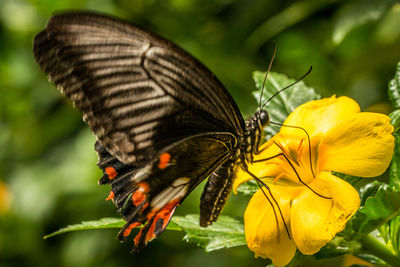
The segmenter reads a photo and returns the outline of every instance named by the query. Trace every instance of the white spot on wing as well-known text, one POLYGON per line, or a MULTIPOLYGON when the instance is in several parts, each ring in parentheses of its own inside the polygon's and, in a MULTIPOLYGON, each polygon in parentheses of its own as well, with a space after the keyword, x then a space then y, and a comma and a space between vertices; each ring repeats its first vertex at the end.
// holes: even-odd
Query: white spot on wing
POLYGON ((151 166, 150 164, 142 168, 135 174, 134 179, 136 183, 138 183, 148 178, 150 174, 151 166))
POLYGON ((154 197, 150 204, 152 208, 156 208, 159 209, 166 205, 170 200, 183 197, 186 193, 189 185, 189 183, 188 183, 190 179, 186 177, 183 177, 176 179, 172 184, 160 193, 154 197))

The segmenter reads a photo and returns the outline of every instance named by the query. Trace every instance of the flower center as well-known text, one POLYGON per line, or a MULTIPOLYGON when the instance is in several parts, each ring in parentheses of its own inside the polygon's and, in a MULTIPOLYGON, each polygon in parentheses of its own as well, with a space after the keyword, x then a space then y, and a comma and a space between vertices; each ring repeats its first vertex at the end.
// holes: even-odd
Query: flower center
POLYGON ((275 177, 274 182, 278 181, 280 179, 286 179, 296 183, 303 183, 307 184, 313 180, 316 172, 315 168, 317 160, 317 149, 309 143, 307 138, 291 138, 279 136, 275 136, 274 145, 278 147, 282 154, 283 155, 265 163, 268 165, 278 165, 281 172, 275 177))

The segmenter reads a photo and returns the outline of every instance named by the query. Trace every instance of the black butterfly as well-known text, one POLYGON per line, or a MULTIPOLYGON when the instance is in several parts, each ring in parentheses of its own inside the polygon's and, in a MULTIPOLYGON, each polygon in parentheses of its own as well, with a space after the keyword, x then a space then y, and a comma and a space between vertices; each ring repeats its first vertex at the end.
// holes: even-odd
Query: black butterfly
POLYGON ((112 188, 108 199, 112 199, 126 223, 117 236, 120 240, 125 239, 134 227, 145 224, 134 240, 136 250, 143 248, 150 241, 162 233, 171 219, 175 209, 202 180, 209 177, 201 197, 200 212, 200 226, 207 226, 217 219, 231 191, 235 169, 240 166, 247 171, 247 165, 258 151, 263 127, 269 123, 268 113, 262 109, 245 121, 231 96, 212 72, 190 55, 172 43, 156 35, 120 20, 93 13, 67 13, 52 17, 44 30, 35 37, 33 50, 37 61, 64 95, 71 99, 76 107, 84 113, 83 118, 97 137, 95 148, 99 157, 98 166, 105 172, 99 184, 109 184, 112 188))

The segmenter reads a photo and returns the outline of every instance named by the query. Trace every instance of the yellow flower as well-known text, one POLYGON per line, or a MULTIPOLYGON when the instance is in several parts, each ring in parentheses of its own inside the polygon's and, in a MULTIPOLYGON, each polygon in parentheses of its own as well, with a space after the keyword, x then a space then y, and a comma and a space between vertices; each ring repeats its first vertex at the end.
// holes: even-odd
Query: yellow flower
MULTIPOLYGON (((284 125, 298 126, 306 130, 310 139, 310 143, 304 130, 297 128, 281 127, 281 131, 261 147, 262 152, 254 157, 256 161, 272 157, 278 154, 285 154, 272 159, 249 164, 249 170, 267 184, 272 195, 264 189, 271 203, 266 198, 260 188, 253 196, 248 205, 244 215, 246 240, 249 248, 254 252, 256 257, 270 258, 274 264, 280 266, 288 264, 298 248, 303 254, 310 255, 316 253, 339 232, 343 230, 347 222, 360 206, 358 192, 349 184, 331 173, 333 171, 360 177, 374 177, 383 173, 391 162, 394 146, 393 128, 387 115, 373 113, 361 112, 357 103, 349 97, 333 97, 309 102, 298 107, 285 121, 284 125)), ((243 170, 239 170, 234 185, 234 191, 242 183, 253 178, 243 170)))

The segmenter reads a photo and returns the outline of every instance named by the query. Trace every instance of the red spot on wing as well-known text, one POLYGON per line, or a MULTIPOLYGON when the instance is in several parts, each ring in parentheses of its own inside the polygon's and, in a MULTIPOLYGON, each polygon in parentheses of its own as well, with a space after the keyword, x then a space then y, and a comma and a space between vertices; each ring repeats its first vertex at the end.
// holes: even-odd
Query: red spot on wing
POLYGON ((141 223, 140 222, 136 222, 131 224, 124 230, 123 235, 124 238, 130 235, 132 229, 141 225, 141 223))
POLYGON ((145 235, 144 241, 144 245, 155 238, 164 231, 170 220, 176 208, 180 203, 180 198, 176 198, 168 202, 165 206, 160 209, 151 210, 146 217, 149 221, 150 225, 146 225, 146 227, 142 228, 135 238, 134 237, 135 246, 137 246, 143 237, 141 236, 145 235))
POLYGON ((176 198, 167 203, 156 215, 156 219, 155 221, 161 218, 164 222, 163 223, 162 229, 163 231, 169 222, 177 206, 179 206, 180 202, 180 198, 176 198))
POLYGON ((145 182, 141 182, 136 185, 140 188, 139 189, 146 193, 149 192, 149 188, 150 190, 148 183, 145 182))
POLYGON ((115 194, 114 193, 111 189, 110 193, 106 199, 106 201, 114 199, 115 194))
POLYGON ((135 247, 137 247, 141 236, 142 236, 143 232, 144 227, 143 229, 142 227, 142 229, 140 229, 139 233, 135 236, 134 241, 135 247))
POLYGON ((133 205, 138 206, 144 201, 146 200, 146 194, 149 190, 149 187, 147 183, 143 182, 136 184, 138 185, 138 189, 133 193, 132 198, 133 205))
POLYGON ((111 179, 112 179, 116 177, 118 173, 117 172, 115 169, 116 168, 111 167, 107 167, 106 166, 105 171, 107 174, 110 180, 111 179))
POLYGON ((146 201, 143 205, 143 206, 140 212, 142 212, 148 207, 149 203, 147 202, 146 201))
POLYGON ((146 216, 147 221, 149 221, 158 211, 158 209, 154 209, 150 210, 148 214, 146 216))
POLYGON ((146 243, 152 240, 162 233, 168 224, 176 208, 179 204, 180 203, 180 199, 174 199, 169 202, 160 210, 156 214, 149 229, 149 230, 146 235, 146 240, 145 238, 146 243))
POLYGON ((170 163, 171 155, 169 153, 165 152, 166 153, 161 154, 159 158, 158 168, 161 169, 165 169, 168 165, 169 161, 170 163))

